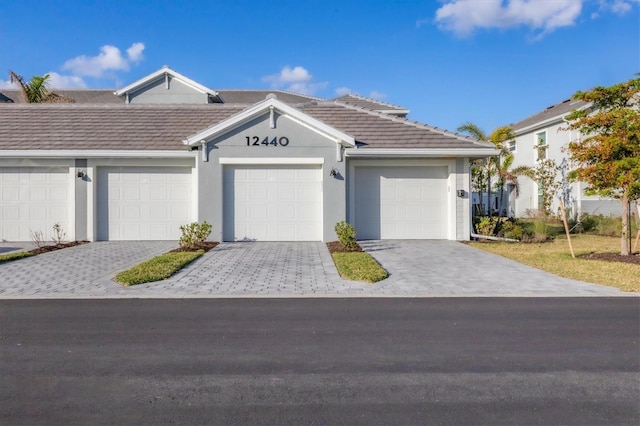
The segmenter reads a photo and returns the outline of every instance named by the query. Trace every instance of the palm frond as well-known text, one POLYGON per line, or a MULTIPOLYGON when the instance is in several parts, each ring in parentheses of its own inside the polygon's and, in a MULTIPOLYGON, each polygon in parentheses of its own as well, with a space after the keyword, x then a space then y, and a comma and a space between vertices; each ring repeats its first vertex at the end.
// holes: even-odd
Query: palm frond
POLYGON ((468 134, 470 136, 482 141, 488 141, 486 134, 478 126, 471 122, 467 122, 457 128, 458 131, 468 134))

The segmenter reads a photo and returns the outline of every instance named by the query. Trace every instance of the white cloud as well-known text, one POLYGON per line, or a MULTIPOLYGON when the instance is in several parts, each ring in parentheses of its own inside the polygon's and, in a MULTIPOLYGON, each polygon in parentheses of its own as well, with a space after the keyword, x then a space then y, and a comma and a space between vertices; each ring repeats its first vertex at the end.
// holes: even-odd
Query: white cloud
POLYGON ((17 85, 14 84, 9 81, 11 80, 6 80, 0 79, 0 89, 17 89, 17 85))
POLYGON ((437 10, 435 20, 439 27, 452 32, 459 36, 468 36, 478 29, 527 27, 536 33, 538 38, 559 28, 574 25, 582 10, 584 0, 555 0, 551 1, 543 0, 449 0, 437 10))
POLYGON ((136 42, 131 45, 127 50, 127 55, 130 61, 134 63, 136 63, 140 62, 143 58, 142 52, 144 51, 145 46, 144 44, 140 42, 136 42))
POLYGON ((87 88, 87 85, 81 77, 72 75, 62 75, 55 72, 49 72, 50 77, 49 82, 49 87, 56 89, 64 89, 83 88, 87 88))
MULTIPOLYGON (((599 0, 600 10, 604 12, 610 12, 614 13, 618 15, 623 15, 631 11, 634 4, 640 4, 640 0, 599 0)), ((595 14, 595 18, 599 16, 599 14, 595 14)))
POLYGON ((296 66, 292 68, 287 65, 277 74, 268 75, 262 78, 262 81, 269 83, 272 88, 277 89, 281 89, 293 92, 311 95, 324 88, 328 85, 328 82, 313 82, 313 77, 303 66, 296 66))
POLYGON ((374 90, 370 92, 369 97, 374 99, 381 100, 385 99, 388 96, 385 94, 374 90))
POLYGON ((353 93, 353 92, 350 88, 346 87, 340 87, 335 89, 335 92, 337 96, 342 96, 353 93))
POLYGON ((71 71, 74 76, 86 76, 100 78, 104 76, 107 71, 129 71, 131 64, 139 62, 142 58, 142 53, 144 49, 144 44, 138 42, 131 45, 126 51, 127 57, 123 56, 119 48, 111 45, 101 46, 99 55, 93 56, 82 55, 64 62, 62 69, 71 71))

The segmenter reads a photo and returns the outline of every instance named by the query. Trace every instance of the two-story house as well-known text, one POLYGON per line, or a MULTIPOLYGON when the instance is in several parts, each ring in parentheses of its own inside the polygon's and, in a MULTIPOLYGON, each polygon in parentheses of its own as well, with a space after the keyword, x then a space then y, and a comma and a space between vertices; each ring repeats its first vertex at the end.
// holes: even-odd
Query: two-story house
MULTIPOLYGON (((573 168, 566 149, 570 141, 580 140, 581 135, 577 132, 567 130, 566 116, 574 110, 588 108, 589 104, 578 100, 568 99, 551 106, 511 126, 516 135, 516 139, 509 142, 509 149, 514 156, 513 167, 524 166, 535 168, 541 160, 552 159, 561 169, 558 176, 558 180, 563 181, 563 175, 573 168)), ((586 184, 582 182, 567 182, 564 192, 564 197, 567 202, 568 215, 577 216, 584 213, 619 216, 621 212, 620 202, 617 200, 585 195, 584 191, 586 184)), ((515 191, 510 191, 509 204, 509 214, 518 217, 526 216, 535 212, 542 208, 542 188, 538 183, 524 176, 519 176, 518 181, 518 196, 515 196, 515 191)), ((555 196, 551 210, 557 213, 559 206, 559 199, 555 196)))

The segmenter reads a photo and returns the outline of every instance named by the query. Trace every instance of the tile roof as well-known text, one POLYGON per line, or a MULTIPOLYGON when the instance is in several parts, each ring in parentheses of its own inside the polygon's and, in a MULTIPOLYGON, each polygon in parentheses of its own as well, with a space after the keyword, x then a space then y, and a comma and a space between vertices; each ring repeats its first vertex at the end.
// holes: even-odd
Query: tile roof
MULTIPOLYGON (((184 150, 189 149, 181 142, 187 137, 224 120, 242 111, 247 105, 233 104, 175 105, 95 105, 77 104, 9 104, 0 107, 0 150, 53 150, 57 149, 74 150, 92 149, 109 150, 184 150)), ((357 107, 330 101, 314 101, 296 107, 305 113, 355 138, 360 148, 493 148, 493 145, 479 142, 474 139, 405 119, 357 107)))
POLYGON ((399 113, 408 113, 408 109, 400 106, 391 104, 374 99, 364 97, 359 95, 353 94, 348 94, 334 99, 335 101, 343 103, 350 105, 357 106, 366 109, 377 111, 396 111, 399 113))
MULTIPOLYGON (((91 89, 63 90, 53 89, 54 92, 60 95, 68 97, 76 101, 76 103, 114 104, 124 104, 124 99, 114 95, 114 91, 110 89, 91 89)), ((0 103, 25 103, 22 98, 19 91, 14 89, 3 89, 0 94, 0 103)))
POLYGON ((303 103, 316 100, 321 100, 321 98, 279 90, 228 90, 218 90, 217 93, 222 99, 224 103, 241 104, 254 104, 265 99, 268 94, 272 93, 276 95, 277 99, 290 104, 294 104, 303 103))
POLYGON ((348 134, 354 136, 360 149, 375 148, 494 148, 493 144, 483 143, 469 137, 406 119, 349 105, 342 105, 335 102, 327 101, 308 104, 300 108, 304 112, 348 134))
POLYGON ((213 122, 219 122, 242 110, 242 106, 229 107, 222 104, 215 108, 204 105, 163 106, 159 105, 124 105, 40 104, 21 105, 0 106, 0 150, 53 150, 57 149, 72 150, 94 149, 107 150, 183 150, 187 149, 181 141, 187 136, 207 127, 213 122))
POLYGON ((511 125, 512 129, 517 132, 519 130, 556 117, 560 120, 562 115, 563 115, 587 105, 587 103, 582 101, 569 98, 561 102, 551 106, 523 120, 511 125))

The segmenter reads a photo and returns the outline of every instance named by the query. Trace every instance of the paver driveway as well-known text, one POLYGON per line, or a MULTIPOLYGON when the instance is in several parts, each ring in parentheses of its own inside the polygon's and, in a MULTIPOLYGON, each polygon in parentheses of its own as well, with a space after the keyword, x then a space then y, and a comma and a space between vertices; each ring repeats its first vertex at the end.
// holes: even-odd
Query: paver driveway
POLYGON ((325 245, 319 242, 289 243, 279 242, 223 243, 185 268, 169 280, 126 288, 115 283, 111 280, 117 272, 175 247, 176 242, 99 242, 66 249, 0 265, 0 298, 43 297, 230 297, 405 296, 635 296, 615 289, 561 278, 515 262, 453 241, 365 241, 360 244, 390 272, 389 279, 370 285, 342 280, 337 273, 325 245))

